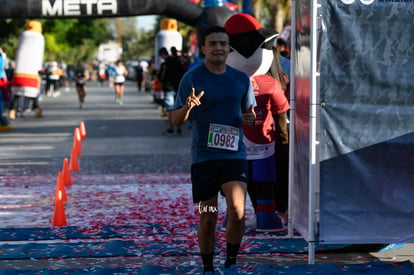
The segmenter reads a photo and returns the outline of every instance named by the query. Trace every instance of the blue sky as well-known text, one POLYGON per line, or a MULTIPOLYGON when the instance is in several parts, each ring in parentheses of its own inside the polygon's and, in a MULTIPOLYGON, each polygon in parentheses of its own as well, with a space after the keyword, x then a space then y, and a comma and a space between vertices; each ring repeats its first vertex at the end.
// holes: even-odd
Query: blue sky
POLYGON ((137 19, 137 26, 140 30, 140 28, 144 28, 146 30, 153 29, 153 27, 156 21, 156 16, 154 15, 146 15, 144 16, 138 16, 137 19))

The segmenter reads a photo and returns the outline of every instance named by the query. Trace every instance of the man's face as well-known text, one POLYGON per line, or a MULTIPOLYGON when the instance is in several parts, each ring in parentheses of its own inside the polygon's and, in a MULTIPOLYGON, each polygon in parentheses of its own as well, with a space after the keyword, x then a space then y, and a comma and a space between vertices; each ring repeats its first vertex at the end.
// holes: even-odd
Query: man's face
POLYGON ((224 33, 212 33, 205 37, 205 43, 201 49, 203 53, 206 57, 206 61, 216 65, 224 64, 225 62, 230 50, 228 34, 224 33))
POLYGON ((286 51, 286 46, 284 45, 277 45, 279 51, 282 52, 286 51))

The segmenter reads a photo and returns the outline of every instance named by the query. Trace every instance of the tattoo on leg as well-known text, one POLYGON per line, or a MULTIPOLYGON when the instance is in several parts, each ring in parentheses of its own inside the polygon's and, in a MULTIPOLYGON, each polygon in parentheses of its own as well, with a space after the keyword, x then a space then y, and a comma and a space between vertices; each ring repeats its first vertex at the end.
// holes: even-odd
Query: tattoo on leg
POLYGON ((208 213, 217 213, 218 211, 218 210, 217 206, 211 206, 205 205, 203 206, 200 201, 199 203, 198 210, 199 210, 199 214, 208 213))

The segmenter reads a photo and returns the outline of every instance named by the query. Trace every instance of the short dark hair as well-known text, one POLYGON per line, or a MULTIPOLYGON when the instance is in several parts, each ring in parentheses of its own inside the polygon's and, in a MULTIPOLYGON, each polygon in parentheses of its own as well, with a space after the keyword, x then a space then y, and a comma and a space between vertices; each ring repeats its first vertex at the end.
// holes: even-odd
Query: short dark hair
POLYGON ((286 41, 283 39, 282 38, 278 38, 276 42, 278 46, 287 46, 288 45, 287 41, 286 41))
POLYGON ((158 53, 160 54, 158 55, 164 54, 168 55, 168 50, 164 47, 162 47, 160 48, 158 53))
POLYGON ((173 56, 177 56, 178 55, 178 51, 176 47, 174 46, 173 45, 170 49, 171 53, 173 56))
POLYGON ((204 35, 202 41, 202 45, 205 45, 205 41, 206 37, 212 33, 225 33, 229 38, 229 35, 227 31, 224 27, 220 26, 210 26, 204 31, 204 35))

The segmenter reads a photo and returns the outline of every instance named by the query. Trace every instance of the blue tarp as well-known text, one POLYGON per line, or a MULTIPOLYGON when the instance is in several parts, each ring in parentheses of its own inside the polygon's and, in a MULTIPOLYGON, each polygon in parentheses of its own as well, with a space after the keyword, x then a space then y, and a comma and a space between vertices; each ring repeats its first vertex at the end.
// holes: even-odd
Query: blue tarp
POLYGON ((322 18, 325 28, 322 38, 320 69, 320 239, 332 243, 367 243, 414 242, 414 81, 414 5, 409 1, 332 1, 324 0, 322 7, 322 18))

